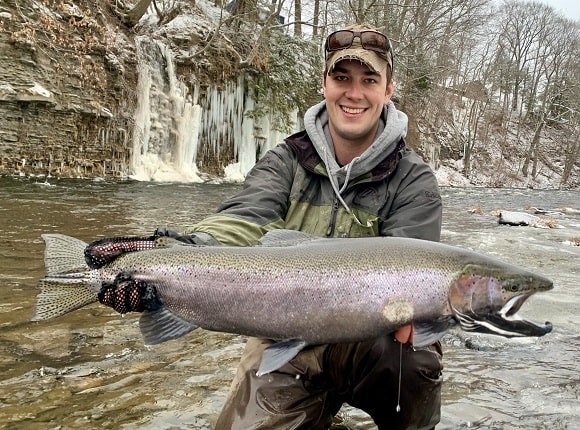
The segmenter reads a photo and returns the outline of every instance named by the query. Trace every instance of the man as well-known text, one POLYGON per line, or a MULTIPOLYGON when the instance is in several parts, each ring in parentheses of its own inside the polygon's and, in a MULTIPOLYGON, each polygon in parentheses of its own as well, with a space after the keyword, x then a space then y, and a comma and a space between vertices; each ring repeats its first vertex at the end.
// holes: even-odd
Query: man
MULTIPOLYGON (((331 34, 325 44, 326 65, 322 85, 325 100, 307 111, 304 118, 305 130, 287 138, 283 143, 267 153, 248 174, 242 191, 224 203, 215 214, 187 230, 181 240, 197 244, 254 245, 267 231, 280 228, 292 229, 327 237, 400 236, 439 241, 442 207, 436 180, 430 168, 414 153, 405 147, 407 117, 396 109, 391 101, 394 85, 391 79, 393 64, 392 48, 386 36, 365 25, 355 25, 331 34)), ((263 350, 273 341, 254 338, 249 339, 225 405, 216 425, 216 430, 285 429, 327 429, 344 402, 368 412, 380 429, 432 429, 440 419, 441 353, 440 344, 416 350, 411 346, 412 333, 409 327, 394 334, 362 343, 321 345, 308 348, 277 371, 261 377, 256 376, 263 350)))

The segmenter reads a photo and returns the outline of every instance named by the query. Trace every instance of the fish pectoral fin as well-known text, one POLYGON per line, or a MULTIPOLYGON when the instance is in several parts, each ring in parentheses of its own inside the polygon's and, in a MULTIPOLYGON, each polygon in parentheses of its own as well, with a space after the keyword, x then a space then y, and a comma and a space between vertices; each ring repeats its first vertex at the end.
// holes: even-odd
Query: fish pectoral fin
POLYGON ((413 322, 413 327, 414 331, 413 342, 413 347, 424 347, 432 344, 440 340, 449 329, 457 323, 452 316, 445 316, 434 320, 422 321, 417 321, 413 322))
POLYGON ((261 376, 277 370, 294 358, 299 352, 308 345, 305 341, 297 339, 291 339, 293 340, 284 341, 276 343, 266 348, 263 352, 261 363, 257 372, 257 376, 261 376))
POLYGON ((144 338, 145 345, 153 345, 181 337, 199 327, 185 320, 173 313, 163 306, 153 310, 148 310, 143 312, 139 321, 140 330, 144 338))

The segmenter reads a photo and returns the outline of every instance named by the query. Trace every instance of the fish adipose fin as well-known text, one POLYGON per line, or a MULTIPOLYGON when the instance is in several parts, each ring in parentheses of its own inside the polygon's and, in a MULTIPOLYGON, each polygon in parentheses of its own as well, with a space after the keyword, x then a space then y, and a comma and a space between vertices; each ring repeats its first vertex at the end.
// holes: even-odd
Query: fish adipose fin
POLYGON ((450 316, 442 317, 433 320, 425 321, 414 321, 413 326, 414 333, 413 336, 413 346, 420 348, 430 345, 441 339, 449 329, 457 323, 454 318, 450 316))
POLYGON ((268 347, 264 350, 261 363, 257 372, 257 376, 261 376, 277 370, 294 358, 299 352, 308 345, 305 341, 297 339, 290 340, 276 343, 268 347))
POLYGON ((199 327, 181 318, 162 306, 157 309, 144 311, 139 321, 140 329, 146 345, 153 345, 181 337, 199 327))

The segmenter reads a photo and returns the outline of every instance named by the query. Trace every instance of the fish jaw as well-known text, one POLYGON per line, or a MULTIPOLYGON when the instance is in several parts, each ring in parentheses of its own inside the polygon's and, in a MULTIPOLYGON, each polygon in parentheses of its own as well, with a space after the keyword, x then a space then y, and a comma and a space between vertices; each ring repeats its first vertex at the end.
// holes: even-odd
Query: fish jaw
POLYGON ((482 333, 499 335, 505 337, 540 337, 552 331, 553 327, 551 323, 547 321, 542 324, 534 322, 524 318, 517 313, 530 296, 538 292, 547 291, 554 287, 552 281, 542 276, 520 269, 516 269, 511 266, 490 269, 480 267, 467 269, 455 282, 451 289, 450 296, 450 306, 455 317, 463 330, 482 333))
POLYGON ((488 314, 484 318, 477 320, 472 318, 468 315, 462 315, 458 317, 463 328, 469 325, 471 331, 490 334, 497 334, 506 337, 540 337, 552 331, 553 326, 548 320, 543 324, 539 324, 524 318, 516 313, 522 305, 532 294, 523 294, 512 297, 498 312, 488 314))

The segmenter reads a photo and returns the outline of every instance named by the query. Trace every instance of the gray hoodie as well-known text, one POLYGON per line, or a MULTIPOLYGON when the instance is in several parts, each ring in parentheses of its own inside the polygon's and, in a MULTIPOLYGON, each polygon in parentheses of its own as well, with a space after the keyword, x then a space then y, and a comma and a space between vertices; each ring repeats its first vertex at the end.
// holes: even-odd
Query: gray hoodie
POLYGON ((351 211, 340 195, 347 187, 350 179, 367 173, 371 170, 395 149, 401 138, 406 137, 408 120, 406 114, 396 109, 392 101, 385 105, 379 122, 379 126, 376 139, 371 146, 345 166, 339 166, 336 160, 333 143, 330 134, 326 102, 323 101, 307 110, 304 117, 305 128, 318 154, 324 162, 336 196, 346 210, 351 211))

